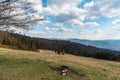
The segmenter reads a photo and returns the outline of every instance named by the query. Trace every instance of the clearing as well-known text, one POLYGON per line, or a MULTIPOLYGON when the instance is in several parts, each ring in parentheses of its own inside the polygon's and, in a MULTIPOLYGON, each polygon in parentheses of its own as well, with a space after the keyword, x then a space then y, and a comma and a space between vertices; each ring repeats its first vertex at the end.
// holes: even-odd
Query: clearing
POLYGON ((20 50, 16 50, 10 49, 0 48, 0 80, 120 80, 120 62, 109 61, 105 60, 101 60, 90 58, 76 56, 68 54, 62 55, 57 54, 53 51, 45 50, 40 50, 40 52, 26 51, 20 50), (58 69, 60 65, 68 65, 71 70, 69 74, 65 76, 60 75, 60 73, 58 70, 58 69))

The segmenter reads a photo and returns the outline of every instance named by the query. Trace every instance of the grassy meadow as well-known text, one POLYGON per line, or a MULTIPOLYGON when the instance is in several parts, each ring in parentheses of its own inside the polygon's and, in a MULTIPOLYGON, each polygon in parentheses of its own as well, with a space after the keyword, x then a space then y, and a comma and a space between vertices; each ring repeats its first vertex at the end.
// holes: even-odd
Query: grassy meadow
POLYGON ((83 57, 75 56, 69 54, 61 55, 57 54, 53 51, 45 50, 41 50, 38 52, 29 51, 17 50, 0 48, 0 80, 120 80, 120 62, 109 61, 105 60, 100 60, 91 58, 87 58, 83 57), (60 65, 65 65, 69 66, 71 71, 70 72, 68 75, 64 76, 60 75, 59 69, 60 65))

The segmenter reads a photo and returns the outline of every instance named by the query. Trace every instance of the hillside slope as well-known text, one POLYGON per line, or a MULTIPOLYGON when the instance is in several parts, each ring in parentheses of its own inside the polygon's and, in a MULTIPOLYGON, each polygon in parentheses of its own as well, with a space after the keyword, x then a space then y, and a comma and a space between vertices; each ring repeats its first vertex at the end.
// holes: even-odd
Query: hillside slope
POLYGON ((33 38, 28 36, 17 34, 9 33, 4 31, 0 31, 0 48, 1 46, 4 47, 16 49, 28 50, 37 51, 40 49, 49 50, 53 50, 57 53, 59 54, 62 53, 67 53, 79 56, 91 57, 96 58, 111 60, 118 61, 120 60, 120 52, 104 49, 98 48, 92 46, 88 46, 73 42, 62 40, 53 40, 38 38, 33 38))
POLYGON ((81 57, 75 56, 69 54, 61 55, 54 53, 54 51, 44 50, 40 50, 40 52, 25 51, 21 50, 16 50, 0 48, 0 80, 120 80, 120 62, 115 62, 111 61, 101 60, 90 58, 81 57), (69 66, 71 70, 69 74, 66 76, 61 76, 57 70, 60 65, 65 65, 69 66), (85 75, 82 75, 83 74, 85 75))

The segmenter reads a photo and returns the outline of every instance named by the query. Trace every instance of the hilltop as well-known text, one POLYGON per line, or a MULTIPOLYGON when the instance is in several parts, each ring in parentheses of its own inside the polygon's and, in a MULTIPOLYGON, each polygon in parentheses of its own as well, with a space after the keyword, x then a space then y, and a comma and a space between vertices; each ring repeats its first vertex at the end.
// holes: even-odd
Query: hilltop
POLYGON ((43 80, 120 80, 120 63, 118 62, 102 60, 92 58, 88 58, 75 56, 69 54, 61 55, 57 54, 53 51, 47 50, 40 50, 40 52, 27 51, 19 50, 8 49, 0 48, 0 80, 37 80, 41 80, 41 78, 46 78, 43 80), (69 74, 65 76, 60 75, 60 74, 57 70, 60 65, 65 65, 69 66, 71 70, 69 74), (82 76, 81 74, 86 74, 82 76))

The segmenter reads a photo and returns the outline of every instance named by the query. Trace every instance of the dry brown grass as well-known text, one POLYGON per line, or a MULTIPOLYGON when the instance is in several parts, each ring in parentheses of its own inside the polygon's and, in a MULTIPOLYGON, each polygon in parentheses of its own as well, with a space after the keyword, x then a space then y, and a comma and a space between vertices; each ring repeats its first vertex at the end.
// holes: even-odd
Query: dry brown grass
POLYGON ((19 49, 15 46, 11 46, 0 44, 0 48, 4 48, 11 49, 17 49, 17 50, 19 49))
POLYGON ((0 48, 0 55, 8 57, 23 58, 33 59, 33 60, 37 59, 51 62, 67 65, 71 65, 85 69, 89 71, 89 70, 93 71, 91 70, 104 73, 108 76, 108 79, 109 80, 109 79, 112 80, 111 78, 118 77, 120 80, 120 62, 109 61, 105 60, 100 60, 92 58, 88 58, 84 57, 74 56, 69 54, 61 55, 57 54, 53 51, 45 50, 40 50, 40 52, 25 51, 21 50, 16 50, 8 49, 0 48))

